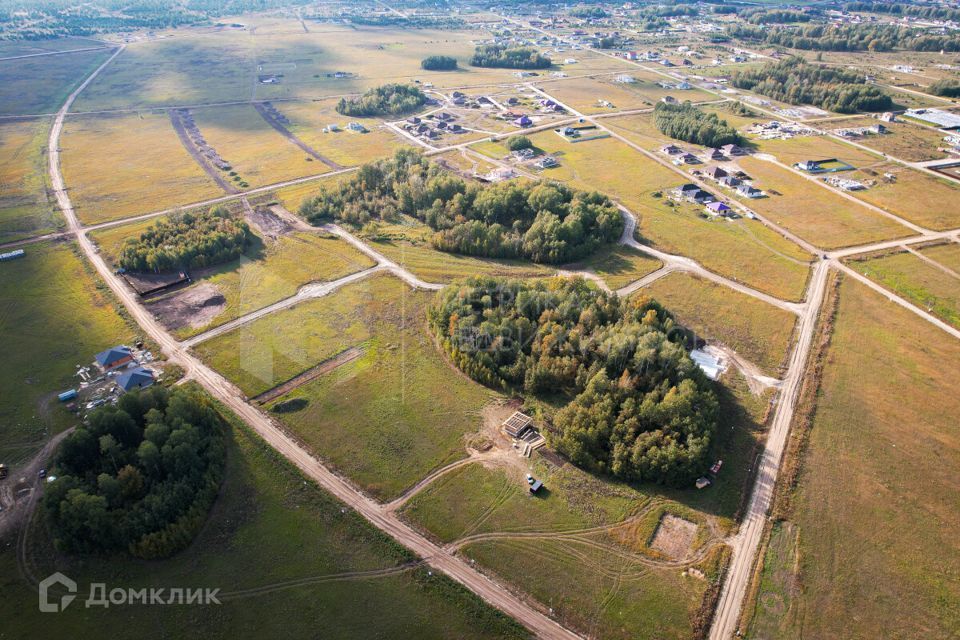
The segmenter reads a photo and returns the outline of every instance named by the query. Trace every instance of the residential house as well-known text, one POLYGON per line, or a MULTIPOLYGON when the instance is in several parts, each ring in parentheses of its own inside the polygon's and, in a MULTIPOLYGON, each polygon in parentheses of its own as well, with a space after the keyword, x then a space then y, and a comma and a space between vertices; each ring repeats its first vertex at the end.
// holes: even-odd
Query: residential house
POLYGON ((758 198, 763 196, 763 192, 753 186, 741 183, 737 188, 738 193, 747 197, 752 198, 758 198))
POLYGON ((95 355, 95 360, 99 367, 105 372, 110 371, 134 361, 134 356, 130 348, 125 346, 119 345, 106 350, 95 355))
POLYGON ((704 170, 703 173, 706 177, 716 181, 724 177, 728 176, 728 174, 725 170, 721 168, 716 166, 712 166, 704 170))
POLYGON ((714 201, 707 204, 706 207, 707 213, 714 216, 726 216, 730 214, 731 210, 729 206, 721 202, 714 201))
POLYGON ((152 371, 143 367, 138 367, 126 371, 117 377, 117 384, 125 393, 136 389, 142 389, 151 386, 155 380, 152 371))

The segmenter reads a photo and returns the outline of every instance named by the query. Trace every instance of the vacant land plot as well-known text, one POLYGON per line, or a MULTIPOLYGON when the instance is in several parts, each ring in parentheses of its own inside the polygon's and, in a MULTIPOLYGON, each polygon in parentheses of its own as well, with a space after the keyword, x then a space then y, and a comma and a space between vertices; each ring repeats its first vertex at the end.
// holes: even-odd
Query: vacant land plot
POLYGON ((99 50, 52 56, 45 56, 6 61, 0 64, 0 115, 46 114, 56 112, 74 87, 106 59, 111 52, 99 50))
POLYGON ((129 45, 81 94, 73 107, 73 111, 84 111, 123 108, 186 105, 250 99, 254 69, 254 44, 248 33, 238 31, 227 31, 218 33, 184 32, 172 38, 150 40, 129 45))
POLYGON ((54 230, 62 223, 47 193, 47 178, 45 148, 50 123, 46 118, 28 121, 0 122, 0 244, 54 230))
MULTIPOLYGON (((863 136, 855 139, 857 143, 879 152, 884 153, 909 162, 919 162, 942 158, 945 154, 937 149, 944 146, 944 133, 932 128, 913 124, 908 122, 881 123, 887 130, 885 134, 863 136)), ((817 123, 820 128, 830 130, 841 128, 868 127, 879 123, 875 118, 864 118, 844 119, 833 122, 817 123)))
POLYGON ((850 263, 853 268, 925 310, 960 328, 960 276, 946 272, 907 251, 903 251, 866 259, 861 259, 850 263))
MULTIPOLYGON (((384 126, 381 120, 374 118, 348 118, 339 114, 335 110, 336 100, 325 100, 307 104, 299 103, 281 103, 273 105, 290 120, 289 130, 301 140, 322 155, 343 166, 351 166, 358 165, 392 155, 398 147, 407 146, 405 141, 384 126), (360 133, 348 130, 346 125, 351 122, 358 122, 367 129, 368 133, 360 133), (331 124, 337 124, 342 131, 324 133, 323 129, 331 124)), ((319 172, 320 166, 314 167, 319 172)))
POLYGON ((918 249, 923 255, 952 270, 960 273, 960 243, 951 242, 947 243, 931 245, 918 249))
POLYGON ((599 190, 621 202, 638 217, 638 238, 661 250, 691 257, 709 269, 781 298, 795 300, 802 297, 807 277, 809 255, 792 242, 754 220, 727 221, 707 218, 699 207, 687 204, 677 205, 668 201, 669 191, 684 182, 684 177, 616 139, 609 138, 573 144, 567 143, 551 131, 533 135, 534 144, 559 157, 561 166, 544 172, 545 177, 566 181, 582 189, 599 190))
MULTIPOLYGON (((411 291, 406 284, 390 276, 379 276, 349 286, 323 300, 336 325, 315 328, 331 337, 314 339, 313 351, 324 355, 311 364, 342 350, 344 339, 335 326, 345 325, 364 341, 365 354, 304 385, 269 405, 279 419, 314 451, 364 489, 380 499, 392 498, 434 469, 465 455, 463 436, 480 428, 480 409, 490 400, 492 392, 452 371, 440 353, 426 327, 425 312, 433 294, 411 291)), ((259 322, 248 329, 256 333, 259 322)), ((284 339, 296 344, 293 336, 284 339)))
POLYGON ((590 271, 600 277, 611 289, 618 289, 638 280, 662 267, 662 263, 657 259, 648 256, 632 248, 620 245, 599 251, 585 262, 570 266, 571 269, 582 269, 590 271))
POLYGON ((750 157, 738 159, 738 164, 754 181, 754 185, 766 192, 768 197, 756 199, 744 199, 752 209, 817 246, 830 249, 911 235, 909 229, 886 217, 776 164, 750 157))
POLYGON ((68 51, 70 50, 105 46, 103 42, 81 37, 66 37, 46 40, 7 40, 0 42, 0 57, 9 57, 68 51))
POLYGON ((697 153, 701 146, 675 140, 663 134, 655 127, 653 114, 640 114, 636 115, 609 118, 604 120, 604 125, 615 131, 627 139, 649 151, 655 152, 666 144, 673 144, 697 153))
POLYGON ((775 154, 780 161, 789 165, 809 159, 837 158, 856 167, 859 171, 838 173, 839 177, 856 179, 876 184, 870 188, 862 191, 850 192, 853 196, 880 207, 915 223, 935 229, 944 229, 960 226, 960 213, 947 204, 955 199, 960 191, 955 184, 887 161, 876 155, 836 140, 822 136, 812 137, 800 137, 789 140, 761 142, 761 149, 775 154), (893 173, 894 181, 885 179, 884 173, 893 173))
POLYGON ((5 365, 0 372, 0 386, 4 389, 0 412, 0 456, 8 463, 22 459, 41 447, 47 437, 74 423, 75 419, 57 401, 57 393, 73 388, 80 380, 75 376, 77 365, 88 365, 97 352, 132 339, 136 333, 117 313, 111 301, 75 250, 73 244, 40 243, 26 247, 26 257, 0 264, 0 333, 3 337, 5 365))
POLYGON ((304 477, 277 453, 233 418, 234 429, 229 440, 225 481, 205 526, 190 547, 171 558, 147 563, 116 557, 96 559, 63 557, 54 551, 43 529, 36 525, 29 549, 31 564, 42 576, 59 569, 80 583, 81 600, 95 581, 135 588, 168 588, 181 584, 217 589, 222 605, 140 607, 132 621, 129 608, 87 609, 79 602, 54 618, 36 611, 36 587, 20 578, 13 546, 5 544, 0 555, 0 586, 6 596, 0 602, 0 615, 25 638, 41 638, 62 633, 77 637, 102 636, 153 639, 202 633, 211 637, 242 636, 254 628, 260 633, 293 638, 315 638, 319 624, 326 639, 415 637, 440 640, 529 637, 521 627, 445 576, 414 565, 418 559, 304 477))
POLYGON ((328 166, 312 157, 289 141, 265 121, 252 105, 237 105, 193 110, 195 121, 207 141, 233 169, 242 180, 255 187, 300 177, 324 173, 330 170, 328 166))
POLYGON ((87 224, 122 218, 216 197, 224 194, 193 160, 181 144, 166 112, 141 112, 132 114, 70 117, 66 120, 61 141, 61 160, 64 177, 79 218, 87 224))
POLYGON ((518 277, 548 276, 555 272, 557 268, 519 260, 498 260, 465 256, 440 251, 430 247, 429 238, 433 233, 430 227, 406 217, 401 224, 381 225, 376 235, 370 238, 372 247, 390 259, 428 282, 447 283, 457 279, 479 274, 518 277))
MULTIPOLYGON (((254 243, 240 259, 216 267, 195 271, 192 275, 197 285, 171 293, 147 304, 178 337, 186 337, 219 325, 293 295, 306 283, 320 281, 331 281, 374 265, 373 261, 342 240, 319 232, 291 232, 275 240, 265 240, 257 236, 254 243)), ((108 259, 114 262, 126 239, 137 236, 152 225, 155 221, 144 221, 94 233, 93 237, 100 245, 108 259)))
POLYGON ((638 292, 652 297, 663 303, 685 327, 693 330, 699 337, 724 344, 772 376, 777 376, 788 352, 796 319, 794 314, 718 284, 706 281, 688 274, 674 273, 656 281, 638 292))
POLYGON ((960 585, 950 577, 960 574, 960 543, 954 531, 960 522, 960 508, 953 492, 933 489, 952 485, 956 469, 960 466, 960 438, 955 417, 960 409, 960 397, 954 392, 960 381, 960 344, 933 326, 855 281, 845 281, 840 290, 839 313, 825 364, 815 414, 789 518, 799 529, 799 590, 792 596, 795 603, 780 618, 779 628, 766 636, 780 638, 821 637, 873 638, 878 637, 951 637, 957 628, 960 585))
POLYGON ((634 67, 623 69, 620 73, 592 78, 571 78, 543 85, 539 87, 561 102, 583 113, 590 114, 604 113, 619 110, 651 108, 662 98, 667 95, 676 96, 678 100, 703 101, 713 99, 712 95, 699 89, 683 90, 662 87, 657 83, 676 84, 667 79, 634 67), (617 78, 626 80, 626 76, 632 78, 634 82, 617 82, 617 78), (604 102, 610 103, 613 107, 605 106, 604 102))

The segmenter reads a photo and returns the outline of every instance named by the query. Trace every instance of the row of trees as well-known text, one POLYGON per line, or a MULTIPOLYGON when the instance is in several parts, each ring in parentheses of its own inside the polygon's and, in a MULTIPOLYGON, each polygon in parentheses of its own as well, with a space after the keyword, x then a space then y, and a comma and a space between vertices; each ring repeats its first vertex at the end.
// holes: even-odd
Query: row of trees
POLYGON ((891 97, 875 86, 867 85, 864 77, 850 70, 810 64, 798 56, 766 64, 760 68, 743 70, 733 74, 731 82, 735 87, 753 91, 779 101, 795 104, 807 104, 839 113, 853 113, 861 111, 888 111, 893 105, 891 97))
POLYGON ((509 47, 502 45, 483 45, 477 47, 470 62, 471 66, 498 68, 529 69, 542 69, 549 68, 552 64, 550 58, 542 55, 535 49, 531 47, 509 47))
POLYGON ((188 212, 172 215, 166 220, 158 221, 136 238, 128 238, 119 254, 119 265, 125 269, 136 272, 162 272, 190 268, 202 268, 227 262, 239 258, 252 242, 253 236, 247 224, 231 215, 225 207, 219 206, 204 212, 195 214, 188 212))
POLYGON ((705 471, 718 413, 717 400, 708 380, 691 360, 685 346, 685 334, 661 305, 644 295, 622 300, 579 278, 524 281, 478 276, 442 289, 429 311, 430 325, 457 366, 479 382, 502 389, 569 400, 552 418, 551 444, 578 466, 632 481, 646 481, 686 486, 705 471))
POLYGON ((225 464, 225 423, 207 397, 188 387, 167 388, 155 386, 143 391, 122 395, 117 405, 100 408, 62 442, 51 471, 58 478, 46 488, 43 501, 57 547, 67 552, 80 553, 125 551, 142 558, 163 558, 187 546, 199 530, 220 488, 225 464))
POLYGON ((362 166, 353 177, 332 187, 323 187, 316 197, 306 200, 300 208, 301 215, 315 223, 334 218, 360 227, 371 221, 390 220, 401 214, 416 217, 435 231, 430 241, 440 251, 497 258, 524 258, 540 263, 558 264, 581 259, 593 253, 603 245, 616 242, 623 231, 623 222, 618 210, 607 197, 595 192, 582 192, 557 183, 518 183, 511 181, 497 184, 469 183, 435 165, 413 150, 398 150, 393 158, 362 166))
POLYGON ((773 24, 780 24, 809 22, 811 18, 811 14, 807 12, 791 10, 771 10, 759 8, 746 11, 739 12, 740 17, 750 23, 758 25, 773 24))
POLYGON ((430 56, 422 60, 421 66, 424 70, 439 71, 447 71, 456 70, 458 67, 458 62, 456 58, 450 56, 434 55, 435 56, 430 56))
POLYGON ((923 5, 900 2, 884 2, 858 1, 844 4, 842 8, 846 11, 853 12, 881 13, 900 16, 906 16, 926 19, 960 21, 960 9, 950 7, 946 5, 937 5, 929 4, 923 5))
POLYGON ((744 24, 729 25, 726 30, 729 36, 745 41, 796 49, 822 51, 870 51, 885 52, 897 49, 915 51, 960 51, 960 35, 954 34, 941 35, 931 34, 922 29, 886 24, 837 25, 829 24, 806 25, 798 28, 788 27, 753 26, 744 24))
POLYGON ((420 89, 412 85, 395 83, 392 83, 373 88, 356 98, 341 98, 336 106, 336 111, 341 114, 354 117, 361 117, 391 115, 400 115, 416 111, 426 103, 427 97, 420 89))
POLYGON ((675 139, 710 147, 718 147, 728 144, 743 144, 743 139, 736 129, 716 114, 703 111, 688 101, 681 104, 658 103, 654 110, 654 121, 660 132, 675 139))

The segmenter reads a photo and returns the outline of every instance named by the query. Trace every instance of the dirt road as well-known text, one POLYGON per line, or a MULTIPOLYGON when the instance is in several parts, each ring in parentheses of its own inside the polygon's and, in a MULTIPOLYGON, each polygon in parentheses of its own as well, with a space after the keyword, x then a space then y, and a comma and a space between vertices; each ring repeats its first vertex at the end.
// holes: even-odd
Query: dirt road
POLYGON ((343 170, 345 167, 321 154, 305 143, 288 130, 271 112, 263 102, 254 102, 253 106, 263 120, 290 142, 312 157, 322 162, 334 170, 343 170))

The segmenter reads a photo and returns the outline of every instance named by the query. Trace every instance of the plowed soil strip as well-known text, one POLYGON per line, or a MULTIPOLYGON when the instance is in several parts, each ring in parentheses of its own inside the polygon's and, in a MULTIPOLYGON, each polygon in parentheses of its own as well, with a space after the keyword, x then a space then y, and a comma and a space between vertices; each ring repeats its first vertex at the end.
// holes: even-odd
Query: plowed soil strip
POLYGON ((270 112, 262 103, 254 103, 254 108, 268 124, 291 142, 308 154, 318 160, 322 162, 334 170, 343 170, 345 167, 324 156, 298 138, 292 133, 280 122, 270 112))
POLYGON ((295 389, 302 385, 343 365, 363 355, 363 349, 356 347, 351 347, 287 381, 254 397, 254 401, 262 405, 295 389))
POLYGON ((188 134, 179 114, 174 109, 168 111, 172 124, 181 142, 184 147, 195 161, 218 185, 221 189, 230 194, 234 194, 239 193, 239 190, 227 181, 224 178, 218 171, 202 154, 193 142, 188 134))

